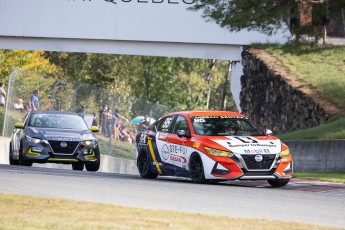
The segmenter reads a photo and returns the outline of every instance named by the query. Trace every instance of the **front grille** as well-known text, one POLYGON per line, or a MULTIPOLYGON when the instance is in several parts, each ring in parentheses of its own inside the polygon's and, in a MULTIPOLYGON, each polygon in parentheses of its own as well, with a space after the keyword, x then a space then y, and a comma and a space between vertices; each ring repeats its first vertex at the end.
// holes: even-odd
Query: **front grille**
POLYGON ((80 142, 70 141, 49 141, 50 146, 51 146, 54 153, 57 154, 61 153, 62 154, 73 154, 79 143, 80 142), (67 143, 67 146, 65 147, 61 147, 61 142, 63 142, 67 143))
POLYGON ((242 169, 243 172, 245 176, 266 176, 273 175, 275 171, 275 169, 274 169, 267 171, 247 171, 246 169, 242 169))
POLYGON ((276 156, 276 154, 272 154, 262 155, 263 156, 263 160, 261 162, 257 162, 255 159, 255 155, 249 154, 251 155, 241 155, 246 165, 249 170, 254 169, 270 169, 274 160, 276 156))

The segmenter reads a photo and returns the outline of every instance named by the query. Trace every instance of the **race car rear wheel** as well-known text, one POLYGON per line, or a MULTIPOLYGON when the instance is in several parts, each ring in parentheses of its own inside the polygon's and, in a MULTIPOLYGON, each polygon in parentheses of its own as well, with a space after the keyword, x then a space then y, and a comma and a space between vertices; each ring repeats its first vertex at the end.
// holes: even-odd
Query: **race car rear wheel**
POLYGON ((273 187, 281 187, 286 185, 286 183, 287 185, 290 179, 270 179, 266 181, 273 187))
POLYGON ((158 174, 159 173, 153 173, 151 170, 150 165, 149 158, 148 154, 144 151, 141 151, 138 156, 137 161, 137 165, 139 173, 140 174, 142 178, 149 178, 153 179, 157 178, 158 174))
POLYGON ((97 160, 94 162, 89 164, 85 164, 86 170, 89 171, 98 171, 100 167, 100 153, 99 148, 98 148, 94 150, 95 154, 97 160))
POLYGON ((19 161, 18 160, 14 160, 13 155, 12 144, 10 141, 9 150, 9 161, 10 165, 19 165, 19 161))
POLYGON ((20 165, 25 166, 32 166, 33 162, 25 159, 24 160, 23 151, 22 145, 20 145, 19 154, 19 161, 18 161, 20 165))
POLYGON ((84 164, 81 162, 76 162, 78 163, 73 163, 72 166, 73 171, 74 170, 83 171, 84 167, 84 164))
POLYGON ((193 153, 190 158, 189 165, 189 170, 192 181, 196 183, 204 183, 206 182, 204 172, 203 163, 201 158, 198 153, 193 153))

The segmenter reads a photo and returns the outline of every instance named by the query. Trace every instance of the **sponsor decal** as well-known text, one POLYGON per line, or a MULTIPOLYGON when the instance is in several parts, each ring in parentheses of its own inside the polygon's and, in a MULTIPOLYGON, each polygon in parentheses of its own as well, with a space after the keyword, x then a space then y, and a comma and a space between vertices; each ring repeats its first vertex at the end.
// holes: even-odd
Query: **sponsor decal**
POLYGON ((169 145, 169 151, 171 154, 175 154, 186 155, 187 151, 188 148, 184 146, 178 145, 171 145, 173 144, 169 145))
POLYGON ((231 116, 195 116, 197 117, 192 117, 193 120, 194 118, 193 122, 205 122, 205 119, 214 119, 225 118, 229 118, 242 119, 247 120, 249 119, 245 117, 231 116))
POLYGON ((155 167, 157 165, 161 167, 164 166, 164 163, 158 162, 160 163, 156 162, 152 162, 152 163, 155 167))
POLYGON ((169 144, 165 144, 162 146, 161 153, 161 154, 163 158, 165 161, 169 159, 172 161, 176 161, 178 162, 185 163, 186 162, 186 158, 182 155, 186 155, 187 153, 188 147, 179 145, 169 144))
POLYGON ((202 123, 206 122, 207 121, 203 118, 195 118, 193 122, 202 123))
POLYGON ((50 136, 47 136, 48 139, 60 141, 74 141, 78 139, 71 138, 67 138, 63 137, 65 138, 58 137, 58 138, 50 136))
POLYGON ((170 154, 168 145, 164 144, 162 148, 162 151, 163 159, 166 160, 168 159, 170 154))
POLYGON ((211 139, 211 140, 224 147, 232 151, 232 152, 244 154, 263 154, 261 155, 268 154, 277 153, 281 151, 281 143, 279 139, 275 140, 267 140, 265 139, 263 140, 259 138, 251 136, 239 136, 231 137, 225 136, 227 140, 221 139, 211 139))
POLYGON ((266 154, 270 153, 270 150, 268 149, 256 149, 248 150, 250 149, 245 149, 244 152, 246 154, 266 154))
POLYGON ((168 117, 164 122, 161 128, 163 129, 161 130, 168 129, 173 119, 172 117, 168 117))
POLYGON ((194 148, 196 148, 200 147, 200 142, 194 142, 193 145, 194 148))
POLYGON ((170 156, 170 160, 176 162, 182 162, 180 163, 185 164, 187 160, 186 159, 186 158, 182 156, 174 155, 171 154, 170 156))
POLYGON ((159 136, 160 141, 161 140, 165 140, 167 138, 168 134, 164 133, 160 133, 159 136))
POLYGON ((230 148, 243 147, 276 147, 276 145, 274 144, 262 144, 258 143, 254 144, 253 143, 247 144, 231 144, 231 142, 227 142, 227 143, 230 148))

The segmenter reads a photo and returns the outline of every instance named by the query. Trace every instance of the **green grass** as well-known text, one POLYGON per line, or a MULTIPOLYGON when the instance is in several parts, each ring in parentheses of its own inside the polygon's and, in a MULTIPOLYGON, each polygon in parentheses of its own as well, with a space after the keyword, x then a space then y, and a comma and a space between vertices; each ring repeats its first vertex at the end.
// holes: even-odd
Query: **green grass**
POLYGON ((106 138, 100 134, 98 135, 97 135, 99 142, 100 150, 101 154, 108 155, 115 157, 123 158, 128 159, 134 159, 134 151, 135 149, 134 144, 131 144, 126 142, 116 141, 112 140, 110 144, 111 148, 109 153, 109 138, 106 138))
POLYGON ((155 210, 148 210, 136 208, 128 208, 119 206, 86 202, 46 198, 41 198, 29 196, 4 194, 0 194, 0 229, 103 229, 196 229, 200 230, 217 229, 254 229, 258 230, 283 229, 309 230, 330 229, 336 228, 324 227, 294 222, 266 220, 262 219, 236 218, 195 213, 195 214, 171 211, 155 210))
POLYGON ((293 177, 296 178, 310 180, 324 181, 327 182, 344 183, 345 185, 345 172, 294 172, 294 173, 293 177))
MULTIPOLYGON (((8 114, 7 120, 8 124, 7 129, 5 132, 5 136, 10 137, 14 128, 14 124, 17 122, 22 121, 22 120, 25 115, 24 113, 20 113, 19 111, 11 110, 10 110, 8 114)), ((4 108, 0 107, 0 134, 1 136, 3 131, 4 113, 4 108)))
POLYGON ((282 46, 278 45, 270 45, 264 46, 264 48, 278 58, 289 71, 298 74, 299 78, 310 85, 316 88, 322 96, 330 100, 343 109, 345 108, 344 102, 345 88, 345 46, 335 46, 329 45, 325 46, 321 46, 306 44, 296 45, 295 43, 282 46))
POLYGON ((345 139, 345 117, 344 115, 340 115, 339 117, 332 119, 328 122, 326 124, 307 129, 302 129, 286 133, 277 136, 283 140, 308 140, 325 139, 323 140, 332 139, 345 139))
POLYGON ((322 46, 307 44, 292 44, 282 45, 271 44, 269 45, 259 45, 260 47, 265 49, 277 57, 290 72, 299 76, 299 78, 307 84, 317 89, 320 95, 332 102, 344 112, 330 119, 326 124, 308 129, 293 131, 279 136, 280 138, 292 140, 313 139, 345 139, 345 102, 344 98, 345 92, 345 46, 334 46, 330 45, 322 46))

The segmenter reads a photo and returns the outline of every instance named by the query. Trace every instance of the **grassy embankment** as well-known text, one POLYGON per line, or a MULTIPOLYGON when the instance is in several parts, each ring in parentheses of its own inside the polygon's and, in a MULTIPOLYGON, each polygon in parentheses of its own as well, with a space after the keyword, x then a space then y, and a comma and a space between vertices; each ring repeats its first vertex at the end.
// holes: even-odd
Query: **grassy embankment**
POLYGON ((276 229, 304 229, 302 230, 334 229, 336 228, 324 227, 299 223, 256 219, 235 218, 200 214, 194 214, 170 211, 154 210, 148 210, 133 208, 127 208, 119 206, 93 203, 63 200, 16 195, 0 194, 0 229, 206 229, 255 229, 259 230, 276 229))
POLYGON ((312 128, 294 131, 279 136, 280 138, 288 140, 319 139, 345 139, 345 101, 344 97, 345 93, 345 46, 336 46, 328 45, 324 46, 298 45, 291 45, 282 46, 276 45, 266 45, 262 47, 279 59, 288 70, 292 73, 297 74, 302 81, 316 89, 322 97, 326 98, 332 102, 342 110, 342 113, 332 118, 325 124, 312 128))

